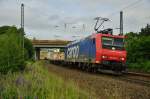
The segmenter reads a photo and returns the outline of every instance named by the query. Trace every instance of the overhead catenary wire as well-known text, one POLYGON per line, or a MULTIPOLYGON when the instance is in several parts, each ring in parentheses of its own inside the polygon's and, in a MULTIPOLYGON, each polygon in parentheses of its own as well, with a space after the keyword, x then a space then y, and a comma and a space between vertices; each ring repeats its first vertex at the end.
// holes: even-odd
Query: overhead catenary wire
MULTIPOLYGON (((143 0, 137 0, 125 6, 119 10, 112 13, 108 15, 107 14, 107 18, 111 18, 111 20, 113 16, 115 15, 119 15, 119 12, 122 11, 126 13, 133 11, 134 10, 131 10, 135 8, 140 6, 138 5, 141 5, 141 2, 144 3, 141 1, 145 1, 143 0)), ((112 22, 113 21, 111 21, 111 22, 112 22)))
MULTIPOLYGON (((39 14, 36 14, 36 16, 41 17, 46 16, 47 18, 50 17, 50 14, 44 13, 42 12, 44 11, 38 10, 35 8, 28 5, 25 5, 27 10, 27 8, 30 9, 37 11, 35 12, 39 14), (42 14, 41 15, 41 13, 42 13, 42 14)), ((70 27, 68 26, 72 24, 73 23, 67 23, 65 22, 63 27, 63 23, 62 26, 63 28, 64 26, 64 31, 68 30, 66 29, 70 27)), ((55 26, 59 27, 59 30, 61 26, 60 25, 58 26, 59 25, 54 25, 54 28, 57 28, 55 26)), ((85 28, 85 23, 83 27, 81 28, 83 29, 84 27, 84 31, 86 27, 85 28)), ((77 28, 76 26, 72 26, 72 28, 77 28)), ((20 4, 21 4, 21 0, 20 2, 17 3, 20 4)), ((19 1, 20 0, 18 0, 18 1, 19 1)), ((57 29, 58 31, 58 28, 57 29)), ((80 28, 78 28, 78 29, 79 29, 80 28)))
MULTIPOLYGON (((136 1, 131 3, 119 10, 112 13, 107 16, 107 17, 112 16, 119 13, 121 11, 127 10, 127 9, 131 8, 142 1, 144 0, 136 0, 136 1)), ((38 10, 28 5, 25 5, 27 9, 28 8, 33 9, 40 14, 36 14, 39 16, 43 16, 44 13, 44 16, 50 17, 48 16, 50 15, 42 12, 44 11, 38 10), (41 15, 41 13, 42 13, 42 14, 41 15)), ((18 0, 16 1, 20 1, 19 3, 20 5, 22 1, 18 0)))
POLYGON ((130 8, 131 11, 131 7, 132 9, 134 5, 135 7, 133 8, 137 7, 135 6, 144 0, 136 0, 136 1, 131 3, 117 11, 114 12, 106 16, 109 17, 117 14, 121 11, 124 11, 130 8))
POLYGON ((132 7, 137 4, 141 2, 142 1, 144 0, 138 0, 134 2, 123 8, 120 10, 125 10, 132 7))
MULTIPOLYGON (((117 14, 121 11, 125 11, 129 12, 133 10, 130 9, 136 8, 139 3, 143 1, 144 0, 137 0, 133 1, 133 2, 128 4, 119 10, 112 13, 107 16, 108 17, 110 17, 111 19, 112 16, 117 14)), ((36 16, 44 17, 42 16, 49 17, 50 15, 50 14, 46 12, 46 13, 41 10, 37 10, 37 9, 29 5, 25 5, 26 7, 27 8, 32 9, 36 11, 35 15, 36 13, 36 16), (38 13, 40 14, 37 14, 38 13), (42 13, 42 14, 41 15, 41 13, 42 13)), ((64 27, 65 31, 67 30, 65 29, 69 27, 67 23, 65 24, 68 26, 63 25, 65 26, 61 26, 64 27)), ((83 29, 84 31, 86 30, 84 29, 83 29)), ((86 28, 87 28, 87 27, 86 26, 86 28)), ((59 27, 59 29, 60 29, 60 28, 59 27)), ((71 29, 72 29, 72 28, 71 27, 71 29)))

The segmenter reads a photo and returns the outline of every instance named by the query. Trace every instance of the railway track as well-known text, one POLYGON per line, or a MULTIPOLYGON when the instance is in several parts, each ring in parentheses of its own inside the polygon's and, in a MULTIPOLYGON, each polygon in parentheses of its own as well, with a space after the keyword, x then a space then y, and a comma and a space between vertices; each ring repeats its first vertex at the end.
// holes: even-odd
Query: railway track
POLYGON ((124 73, 126 74, 121 77, 119 77, 119 79, 127 81, 133 83, 141 84, 142 85, 150 87, 150 74, 141 73, 131 72, 126 72, 128 73, 124 73))
MULTIPOLYGON (((123 74, 118 74, 120 75, 111 73, 100 72, 102 73, 96 72, 98 73, 94 73, 94 75, 99 75, 110 76, 108 77, 112 76, 115 80, 116 79, 124 81, 131 83, 137 84, 145 86, 150 87, 150 74, 141 73, 133 72, 127 72, 123 74)), ((84 71, 86 72, 91 74, 91 72, 84 71)))
MULTIPOLYGON (((89 74, 96 75, 102 75, 110 77, 112 76, 115 80, 116 79, 124 81, 131 83, 139 84, 145 86, 150 87, 150 74, 141 73, 131 72, 125 72, 125 73, 118 76, 115 75, 111 73, 112 74, 102 73, 103 72, 99 73, 101 72, 96 73, 92 73, 85 70, 82 71, 83 73, 83 71, 89 74)), ((81 70, 82 69, 76 68, 72 68, 75 69, 81 72, 81 70)))
POLYGON ((97 75, 102 75, 112 77, 115 79, 116 79, 124 81, 131 83, 137 84, 145 86, 150 87, 150 74, 141 73, 133 72, 126 72, 122 74, 117 74, 119 75, 115 74, 115 76, 112 72, 111 74, 109 73, 110 74, 104 73, 101 74, 101 73, 97 75))
POLYGON ((150 79, 150 74, 146 73, 142 73, 132 72, 128 72, 125 74, 132 75, 145 77, 149 77, 150 79))
MULTIPOLYGON (((108 94, 114 95, 115 92, 117 92, 117 96, 121 96, 117 98, 119 99, 121 98, 125 99, 127 99, 130 97, 133 99, 149 99, 150 93, 149 95, 150 87, 142 81, 140 81, 138 79, 134 80, 132 79, 135 78, 137 78, 137 76, 135 77, 135 76, 130 79, 126 77, 131 77, 130 75, 124 74, 120 75, 116 75, 105 73, 97 72, 99 73, 92 72, 88 72, 84 70, 82 72, 82 70, 78 68, 74 68, 70 66, 70 67, 58 65, 51 64, 47 64, 49 71, 56 74, 57 75, 61 77, 66 81, 71 79, 73 81, 81 88, 87 90, 90 94, 95 96, 99 98, 96 99, 100 99, 100 98, 104 99, 108 99, 110 97, 102 97, 104 96, 108 96, 108 94)), ((142 78, 145 79, 149 79, 144 77, 138 76, 142 80, 142 78)))

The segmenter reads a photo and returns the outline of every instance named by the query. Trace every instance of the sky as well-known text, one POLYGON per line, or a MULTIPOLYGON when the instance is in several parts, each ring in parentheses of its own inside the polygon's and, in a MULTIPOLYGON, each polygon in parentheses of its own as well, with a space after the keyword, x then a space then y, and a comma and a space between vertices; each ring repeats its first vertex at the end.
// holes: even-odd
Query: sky
POLYGON ((119 34, 119 30, 115 28, 119 28, 119 23, 120 19, 119 17, 119 13, 122 9, 123 13, 124 21, 124 33, 131 32, 136 32, 140 31, 141 28, 146 26, 146 24, 150 24, 150 0, 0 0, 0 26, 7 25, 14 25, 20 28, 20 18, 21 20, 20 14, 21 10, 20 7, 23 2, 25 6, 24 10, 25 24, 24 30, 25 28, 26 37, 33 39, 33 38, 50 40, 54 39, 69 40, 73 40, 83 38, 95 32, 94 30, 94 26, 96 21, 93 19, 96 17, 101 17, 108 18, 111 20, 104 23, 102 28, 100 29, 113 28, 114 30, 114 34, 119 34))

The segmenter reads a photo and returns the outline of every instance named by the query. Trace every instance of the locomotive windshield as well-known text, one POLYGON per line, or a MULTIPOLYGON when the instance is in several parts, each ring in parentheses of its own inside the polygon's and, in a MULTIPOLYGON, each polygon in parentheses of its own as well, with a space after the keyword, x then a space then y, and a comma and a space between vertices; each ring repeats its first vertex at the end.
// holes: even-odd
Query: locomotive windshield
POLYGON ((124 42, 123 38, 118 38, 106 37, 102 37, 102 47, 107 49, 111 49, 114 48, 118 50, 124 50, 124 42))

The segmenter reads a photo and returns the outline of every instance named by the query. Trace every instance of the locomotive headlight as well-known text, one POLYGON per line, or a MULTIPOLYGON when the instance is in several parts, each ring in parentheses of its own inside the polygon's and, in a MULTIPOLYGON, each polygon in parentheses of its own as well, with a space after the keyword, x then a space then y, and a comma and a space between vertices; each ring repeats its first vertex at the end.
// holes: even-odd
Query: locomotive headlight
POLYGON ((122 57, 123 58, 119 58, 123 61, 126 59, 122 57))
POLYGON ((102 58, 105 59, 108 57, 103 55, 102 58))

